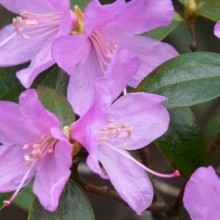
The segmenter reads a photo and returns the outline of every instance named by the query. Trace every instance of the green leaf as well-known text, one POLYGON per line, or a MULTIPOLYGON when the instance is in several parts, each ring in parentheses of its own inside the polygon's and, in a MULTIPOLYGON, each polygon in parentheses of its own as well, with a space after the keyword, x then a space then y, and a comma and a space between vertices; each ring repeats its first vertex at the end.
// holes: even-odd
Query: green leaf
POLYGON ((6 200, 10 199, 10 197, 11 197, 13 193, 9 192, 11 193, 8 193, 0 194, 0 210, 4 208, 3 202, 6 200))
POLYGON ((71 8, 74 9, 75 5, 78 5, 81 10, 84 11, 84 10, 90 1, 91 0, 71 0, 71 8))
POLYGON ((44 210, 44 209, 41 205, 37 199, 36 198, 29 213, 29 215, 28 220, 95 220, 94 214, 89 200, 87 196, 80 186, 78 186, 75 182, 69 181, 63 192, 59 202, 59 206, 57 210, 55 212, 51 212, 44 210))
POLYGON ((24 89, 20 82, 17 78, 16 76, 16 72, 21 69, 26 67, 26 65, 20 65, 18 66, 12 67, 8 67, 0 68, 0 100, 15 101, 17 101, 17 99, 20 94, 24 89))
POLYGON ((193 173, 195 169, 206 164, 207 157, 206 152, 206 148, 203 137, 200 130, 198 128, 195 123, 195 119, 193 114, 189 108, 182 108, 178 109, 170 110, 170 115, 171 119, 170 121, 169 130, 161 138, 156 141, 157 146, 162 153, 171 163, 171 164, 181 172, 181 174, 187 178, 193 173))
POLYGON ((146 34, 147 36, 158 40, 162 40, 170 34, 180 23, 184 21, 184 19, 177 13, 175 13, 175 15, 174 19, 170 25, 168 26, 158 28, 151 31, 146 34))
POLYGON ((220 18, 220 1, 218 0, 197 0, 197 6, 198 6, 197 10, 197 14, 204 17, 214 21, 218 21, 220 18))
POLYGON ((42 103, 46 109, 47 109, 56 115, 60 120, 62 124, 62 126, 64 126, 72 124, 75 120, 75 115, 72 108, 70 104, 67 100, 66 97, 54 90, 49 88, 43 87, 39 87, 37 90, 39 98, 42 103))
POLYGON ((213 99, 220 96, 220 54, 215 53, 203 52, 196 53, 185 54, 175 58, 160 66, 151 76, 147 76, 141 83, 138 88, 138 92, 145 92, 154 93, 166 96, 169 100, 164 103, 169 108, 173 108, 190 106, 205 102, 213 99))
POLYGON ((17 196, 13 202, 15 205, 21 208, 26 211, 28 211, 30 209, 31 205, 33 202, 35 197, 32 191, 32 186, 30 185, 26 187, 25 188, 25 189, 21 191, 19 195, 17 196))

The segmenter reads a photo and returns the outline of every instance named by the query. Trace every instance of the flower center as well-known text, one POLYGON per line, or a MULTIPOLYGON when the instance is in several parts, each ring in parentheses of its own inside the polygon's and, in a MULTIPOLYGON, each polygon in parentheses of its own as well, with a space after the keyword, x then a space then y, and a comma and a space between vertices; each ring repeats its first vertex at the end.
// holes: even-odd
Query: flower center
MULTIPOLYGON (((115 50, 117 49, 117 45, 114 44, 107 39, 106 38, 100 31, 96 30, 97 31, 94 31, 90 37, 89 37, 96 51, 101 68, 104 74, 105 70, 106 71, 108 63, 109 63, 115 50)), ((83 13, 78 6, 75 6, 74 10, 75 11, 71 13, 73 14, 72 16, 78 21, 73 25, 73 29, 70 34, 71 35, 77 35, 82 34, 85 32, 84 27, 84 15, 83 13)))
POLYGON ((40 14, 27 11, 25 11, 20 14, 20 16, 13 19, 13 24, 17 33, 21 35, 24 39, 31 40, 33 40, 41 38, 49 35, 55 32, 59 29, 60 22, 60 18, 59 14, 55 12, 49 13, 40 14))
POLYGON ((23 150, 29 150, 29 152, 28 153, 24 155, 24 159, 27 165, 30 166, 34 164, 37 160, 42 158, 43 157, 48 153, 50 154, 53 153, 54 147, 57 141, 57 140, 50 136, 45 136, 38 142, 31 144, 26 144, 23 146, 23 150))
POLYGON ((117 125, 115 124, 116 120, 114 119, 109 119, 107 125, 98 129, 99 130, 99 134, 98 134, 100 142, 107 142, 116 141, 118 145, 117 145, 118 147, 123 149, 124 148, 128 145, 127 144, 125 141, 126 140, 132 135, 132 127, 129 126, 125 124, 117 125))

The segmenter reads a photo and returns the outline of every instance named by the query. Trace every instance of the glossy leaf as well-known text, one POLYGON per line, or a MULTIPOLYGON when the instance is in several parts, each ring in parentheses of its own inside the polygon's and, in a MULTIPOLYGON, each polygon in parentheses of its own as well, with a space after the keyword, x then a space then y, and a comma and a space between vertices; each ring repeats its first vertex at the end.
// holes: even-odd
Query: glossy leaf
POLYGON ((162 65, 157 69, 155 71, 151 76, 147 76, 141 83, 138 88, 138 91, 160 94, 166 96, 168 100, 164 104, 169 108, 173 108, 190 106, 205 102, 213 99, 220 96, 220 54, 215 53, 203 52, 199 52, 197 53, 193 53, 185 54, 173 59, 162 65))
POLYGON ((170 25, 168 26, 158 28, 151 31, 146 34, 147 36, 158 40, 162 40, 170 34, 180 23, 184 21, 184 19, 177 13, 175 13, 175 15, 174 19, 170 25))
POLYGON ((91 206, 88 198, 84 191, 75 182, 69 181, 63 192, 61 197, 60 200, 58 209, 54 212, 49 212, 45 210, 44 209, 40 204, 36 198, 29 213, 29 215, 28 220, 82 220, 93 220, 95 219, 92 207, 91 206))
POLYGON ((46 109, 47 109, 53 113, 59 118, 62 123, 62 127, 63 126, 69 125, 75 121, 75 115, 72 108, 70 104, 67 100, 66 97, 59 93, 55 90, 48 88, 44 87, 40 87, 37 89, 39 98, 46 109))
POLYGON ((197 13, 199 15, 205 17, 211 20, 216 21, 220 20, 220 1, 218 0, 197 0, 197 6, 198 4, 197 13))
POLYGON ((181 174, 187 178, 189 178, 194 171, 198 167, 206 164, 207 155, 206 154, 206 148, 203 137, 201 132, 198 128, 195 123, 195 119, 193 114, 189 108, 181 108, 179 109, 170 110, 170 115, 171 119, 170 121, 169 130, 161 138, 156 141, 157 146, 162 153, 172 164, 176 168, 181 172, 181 174))

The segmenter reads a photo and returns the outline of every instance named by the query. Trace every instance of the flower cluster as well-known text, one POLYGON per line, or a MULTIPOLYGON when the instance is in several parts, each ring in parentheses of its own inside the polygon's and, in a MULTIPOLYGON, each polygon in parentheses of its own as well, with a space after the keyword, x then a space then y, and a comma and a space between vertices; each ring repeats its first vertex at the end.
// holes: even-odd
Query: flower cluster
POLYGON ((33 191, 45 209, 52 211, 56 210, 63 189, 71 174, 73 142, 79 142, 88 152, 87 163, 91 170, 98 174, 103 178, 109 178, 118 193, 137 214, 141 214, 153 201, 153 188, 145 171, 163 177, 174 177, 179 175, 178 170, 171 175, 159 174, 146 167, 133 157, 128 151, 142 148, 149 144, 166 132, 169 124, 169 114, 163 104, 166 98, 158 95, 143 93, 132 93, 126 94, 126 86, 129 85, 134 88, 153 70, 162 63, 178 55, 175 49, 169 45, 149 38, 140 34, 161 26, 169 25, 173 18, 174 12, 171 0, 134 0, 127 3, 123 0, 118 0, 112 4, 101 5, 98 0, 92 0, 83 13, 77 5, 72 12, 69 0, 30 0, 0 0, 1 5, 18 15, 11 24, 3 28, 0 32, 0 66, 11 66, 31 61, 28 67, 17 72, 17 76, 24 87, 29 88, 40 73, 56 63, 70 75, 67 97, 74 110, 79 116, 79 120, 63 128, 58 118, 41 104, 35 90, 29 89, 20 95, 19 104, 6 101, 0 101, 0 167, 4 167, 0 172, 0 193, 15 191, 11 198, 3 202, 5 206, 9 205, 23 187, 27 185, 34 179, 33 191), (123 90, 125 95, 119 97, 123 90))

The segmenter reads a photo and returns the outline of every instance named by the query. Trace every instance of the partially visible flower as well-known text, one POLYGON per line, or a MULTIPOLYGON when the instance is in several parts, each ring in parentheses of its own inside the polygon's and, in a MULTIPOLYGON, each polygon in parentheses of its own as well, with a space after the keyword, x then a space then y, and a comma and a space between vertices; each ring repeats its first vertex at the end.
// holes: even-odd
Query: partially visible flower
MULTIPOLYGON (((90 109, 76 122, 70 126, 70 130, 71 138, 82 144, 86 148, 89 153, 87 160, 88 166, 95 172, 104 178, 109 178, 112 183, 119 194, 137 214, 141 214, 152 202, 153 196, 153 190, 152 185, 145 171, 145 170, 155 173, 144 166, 130 155, 126 150, 134 150, 142 148, 163 134, 167 130, 169 122, 169 115, 162 103, 165 99, 164 97, 152 94, 140 93, 135 93, 124 96, 112 103, 116 94, 114 90, 114 81, 107 77, 103 77, 95 80, 95 91, 96 99, 90 109), (104 166, 104 172, 100 166, 100 162, 104 166)), ((177 171, 173 174, 167 175, 158 174, 158 176, 169 177, 178 176, 177 171)), ((119 82, 124 79, 118 75, 119 82)))
POLYGON ((19 15, 18 17, 14 18, 12 24, 9 25, 0 30, 0 66, 11 66, 23 63, 31 60, 31 63, 29 67, 18 72, 17 75, 21 82, 26 88, 30 87, 35 77, 55 63, 51 56, 51 46, 53 41, 56 37, 69 34, 72 25, 69 0, 0 0, 0 3, 9 10, 19 15))
POLYGON ((192 220, 215 220, 220 219, 220 205, 219 201, 220 195, 220 179, 216 174, 214 169, 210 165, 208 168, 202 167, 198 168, 192 175, 186 186, 183 199, 184 205, 190 216, 192 220))
POLYGON ((220 21, 218 21, 215 26, 214 33, 219 39, 220 37, 220 21))
POLYGON ((0 143, 3 143, 0 147, 0 193, 15 191, 11 198, 7 201, 3 202, 5 206, 9 205, 17 195, 21 188, 29 184, 34 177, 35 177, 33 189, 34 192, 45 209, 53 211, 57 208, 60 196, 65 185, 70 175, 70 167, 72 163, 72 158, 71 154, 72 150, 72 146, 69 142, 68 139, 60 129, 61 124, 57 117, 45 109, 40 102, 35 91, 33 90, 28 90, 20 95, 19 104, 6 101, 0 101, 0 143))
MULTIPOLYGON (((54 43, 53 48, 52 55, 60 67, 67 71, 71 76, 68 88, 68 97, 75 111, 78 107, 76 101, 85 97, 90 99, 90 94, 94 94, 93 87, 93 79, 97 78, 106 74, 106 71, 114 53, 118 48, 122 48, 128 50, 138 57, 143 62, 132 79, 128 82, 131 86, 136 87, 146 75, 162 63, 178 55, 178 53, 170 45, 142 36, 136 36, 138 34, 149 31, 161 26, 169 25, 172 20, 174 15, 174 11, 171 0, 162 0, 158 1, 152 0, 133 0, 127 3, 123 0, 118 0, 111 4, 101 5, 98 0, 94 0, 86 7, 84 15, 77 6, 74 13, 79 22, 75 24, 70 36, 57 38, 54 43)), ((82 115, 81 111, 76 113, 82 115)))

